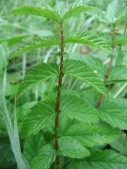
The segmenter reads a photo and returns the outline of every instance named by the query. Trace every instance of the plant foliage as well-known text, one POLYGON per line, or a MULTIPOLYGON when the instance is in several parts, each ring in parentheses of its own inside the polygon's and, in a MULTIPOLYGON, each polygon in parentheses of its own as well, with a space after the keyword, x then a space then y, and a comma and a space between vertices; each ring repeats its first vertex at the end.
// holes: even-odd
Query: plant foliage
MULTIPOLYGON (((108 169, 123 169, 127 168, 127 153, 122 146, 126 144, 127 122, 127 113, 126 90, 127 83, 126 44, 127 43, 126 34, 127 24, 124 31, 118 31, 118 24, 124 22, 127 16, 126 7, 123 9, 123 4, 118 0, 114 0, 108 5, 107 10, 103 11, 94 7, 78 3, 71 4, 61 3, 61 5, 54 6, 43 5, 39 7, 31 6, 25 6, 16 8, 10 12, 10 15, 17 15, 21 14, 25 15, 23 21, 27 23, 31 27, 37 28, 36 22, 31 24, 27 19, 26 15, 36 15, 31 19, 38 17, 42 28, 42 23, 48 23, 46 29, 51 28, 51 36, 35 35, 34 28, 31 34, 28 30, 23 34, 0 40, 0 77, 3 77, 2 97, 0 104, 0 113, 5 123, 14 155, 18 169, 108 169), (9 66, 10 75, 15 69, 15 79, 12 81, 10 76, 6 76, 6 66, 9 66), (96 25, 101 25, 100 30, 103 27, 101 22, 105 23, 105 32, 100 32, 95 30, 96 25), (13 102, 16 92, 18 95, 18 107, 16 116, 16 105, 13 106, 13 102), (82 31, 85 25, 80 21, 80 17, 84 19, 88 19, 85 26, 87 30, 82 31), (15 47, 9 56, 8 50, 8 46, 15 47), (9 114, 7 105, 11 111, 14 106, 15 109, 14 114, 9 114), (74 32, 70 25, 73 25, 78 31, 74 32), (78 16, 82 13, 86 13, 89 15, 84 15, 78 16), (22 62, 22 63, 17 66, 16 62, 22 62), (30 70, 26 69, 28 64, 30 70), (17 67, 19 66, 20 68, 19 73, 17 67), (22 39, 22 45, 19 43, 22 39), (92 13, 92 17, 88 18, 92 13), (18 43, 17 47, 14 43, 18 43), (8 79, 8 84, 5 83, 8 79), (94 20, 95 17, 98 21, 94 20)), ((16 28, 16 32, 26 31, 25 27, 17 23, 16 28)), ((2 131, 0 123, 0 132, 2 131)))

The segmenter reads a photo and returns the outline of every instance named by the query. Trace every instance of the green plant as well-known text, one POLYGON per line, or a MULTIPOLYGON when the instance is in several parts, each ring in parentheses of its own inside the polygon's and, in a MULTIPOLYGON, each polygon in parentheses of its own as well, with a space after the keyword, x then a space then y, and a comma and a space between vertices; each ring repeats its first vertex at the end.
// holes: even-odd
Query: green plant
MULTIPOLYGON (((112 49, 111 50, 112 54, 108 57, 110 58, 108 67, 107 68, 106 73, 104 77, 104 83, 109 85, 113 84, 114 87, 117 83, 119 83, 125 81, 126 77, 126 67, 123 63, 124 58, 124 53, 122 50, 122 45, 125 44, 126 44, 125 36, 126 30, 126 25, 125 23, 125 28, 122 36, 118 31, 118 24, 124 20, 127 16, 126 8, 123 8, 119 2, 119 0, 114 0, 108 7, 106 12, 101 12, 98 10, 96 10, 94 14, 95 18, 98 18, 100 21, 110 25, 111 27, 111 32, 109 32, 105 33, 109 36, 106 36, 110 39, 109 44, 110 44, 112 49), (125 74, 121 74, 120 76, 119 71, 125 72, 125 74), (121 9, 123 9, 122 11, 121 13, 121 9), (124 77, 125 79, 122 78, 124 77), (117 78, 116 76, 117 74, 117 78), (111 79, 112 77, 112 81, 111 79)), ((111 120, 107 119, 107 118, 104 113, 102 118, 102 116, 101 115, 102 120, 103 120, 111 125, 111 126, 120 128, 121 129, 126 129, 125 124, 123 127, 120 121, 117 119, 115 122, 115 117, 113 117, 110 112, 110 115, 112 117, 111 120), (117 124, 114 123, 116 122, 117 124)), ((121 110, 118 105, 117 104, 118 107, 116 109, 114 102, 118 100, 113 99, 112 103, 109 103, 110 101, 107 100, 106 107, 109 107, 109 111, 111 112, 113 110, 117 109, 116 113, 120 109, 120 114, 115 114, 118 116, 121 114, 122 117, 121 110), (112 104, 112 107, 111 105, 109 106, 108 104, 112 104)), ((103 94, 100 94, 99 99, 97 103, 97 108, 100 108, 102 102, 103 96, 103 94)), ((124 108, 124 105, 121 104, 123 108, 124 108)), ((106 112, 108 109, 105 108, 106 112)), ((117 96, 113 97, 116 98, 116 97, 117 96)), ((110 87, 109 90, 110 92, 110 87)))
MULTIPOLYGON (((121 45, 127 41, 120 36, 116 37, 115 25, 119 23, 127 16, 125 15, 120 16, 118 21, 108 22, 108 24, 113 24, 114 29, 113 32, 113 36, 111 36, 107 33, 101 34, 97 32, 96 33, 86 32, 72 34, 74 33, 65 34, 64 27, 65 20, 71 17, 87 11, 93 11, 92 14, 98 14, 96 9, 82 5, 71 5, 64 8, 64 12, 57 10, 59 9, 54 10, 50 7, 39 8, 37 7, 24 7, 13 10, 10 14, 29 14, 42 16, 57 22, 59 25, 59 33, 54 36, 41 38, 39 36, 27 44, 23 46, 11 55, 9 59, 12 59, 24 52, 44 46, 59 46, 60 50, 56 55, 57 63, 42 63, 32 68, 21 83, 19 89, 20 96, 24 95, 35 87, 46 81, 50 82, 54 79, 58 81, 57 87, 54 80, 54 88, 52 88, 52 92, 48 94, 46 98, 37 103, 30 105, 30 110, 24 119, 21 129, 21 136, 27 140, 25 147, 25 154, 31 163, 31 168, 36 169, 46 169, 53 168, 60 169, 64 168, 71 169, 94 168, 100 169, 107 168, 105 169, 116 168, 126 168, 127 164, 127 160, 125 156, 118 153, 112 150, 103 150, 103 146, 112 142, 120 137, 122 132, 118 129, 126 129, 126 103, 122 100, 118 100, 116 99, 112 101, 107 96, 107 90, 110 91, 109 87, 106 89, 101 79, 104 79, 106 85, 114 83, 119 79, 113 79, 116 72, 120 71, 121 69, 127 70, 124 66, 120 65, 113 71, 111 68, 112 62, 112 58, 105 74, 105 69, 102 64, 96 59, 92 58, 92 64, 90 58, 86 59, 78 53, 76 56, 66 52, 65 49, 65 45, 72 43, 86 44, 86 45, 105 50, 110 56, 114 56, 114 46, 121 45), (77 79, 82 83, 88 84, 83 90, 69 90, 64 87, 63 82, 64 77, 71 77, 77 79), (35 149, 32 157, 27 153, 32 154, 28 146, 31 145, 33 140, 38 143, 35 149), (88 100, 93 98, 95 94, 95 104, 99 93, 101 93, 97 106, 98 109, 88 100), (99 67, 100 65, 103 71, 98 73, 99 67), (106 96, 102 101, 102 95, 106 96), (33 137, 30 135, 36 135, 33 137), (107 113, 109 111, 110 115, 107 113)), ((122 48, 118 48, 118 56, 122 48)), ((120 82, 126 79, 120 79, 119 82, 120 82)), ((113 1, 114 4, 119 1, 113 1)), ((113 18, 117 18, 114 15, 113 18)))
MULTIPOLYGON (((16 100, 15 98, 14 114, 14 118, 13 123, 12 123, 9 111, 8 112, 6 97, 5 98, 6 88, 6 80, 7 82, 6 71, 7 61, 9 54, 9 50, 7 46, 8 45, 4 43, 0 45, 1 63, 0 67, 0 71, 3 71, 2 69, 4 69, 4 73, 1 89, 2 87, 1 99, 1 103, 0 105, 3 105, 2 109, 0 106, 0 113, 5 124, 9 138, 13 151, 17 164, 18 168, 26 169, 30 168, 29 167, 28 163, 27 165, 21 153, 21 151, 19 137, 17 122, 16 109, 16 100)), ((12 154, 11 150, 6 150, 7 152, 7 156, 9 156, 9 154, 12 154)), ((12 164, 15 163, 14 157, 12 156, 14 158, 10 159, 12 160, 12 164)), ((3 167, 7 168, 6 167, 8 166, 5 166, 10 164, 7 164, 3 167)), ((5 147, 7 146, 5 143, 5 147)), ((5 158, 4 155, 3 158, 5 158)), ((6 136, 5 137, 7 140, 6 136)), ((3 141, 4 143, 4 138, 3 141)), ((2 157, 2 154, 1 155, 2 157)))

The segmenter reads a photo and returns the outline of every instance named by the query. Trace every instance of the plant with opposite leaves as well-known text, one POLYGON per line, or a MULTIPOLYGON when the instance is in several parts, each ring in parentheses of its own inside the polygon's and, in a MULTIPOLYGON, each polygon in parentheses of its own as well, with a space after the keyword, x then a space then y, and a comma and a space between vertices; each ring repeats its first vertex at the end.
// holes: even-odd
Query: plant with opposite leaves
MULTIPOLYGON (((84 32, 66 35, 64 29, 64 22, 71 17, 87 11, 98 18, 97 11, 95 8, 83 5, 78 5, 72 4, 65 8, 64 12, 52 9, 51 7, 47 6, 43 8, 28 6, 15 9, 10 14, 28 14, 42 16, 59 23, 59 33, 60 34, 48 37, 37 37, 30 42, 24 45, 12 54, 9 59, 11 59, 19 55, 24 52, 45 46, 59 46, 60 51, 56 54, 58 63, 41 63, 30 70, 19 86, 19 94, 23 95, 31 90, 38 85, 47 80, 55 79, 58 81, 57 85, 47 97, 47 98, 31 106, 30 111, 24 119, 21 131, 21 133, 24 137, 29 137, 32 135, 38 139, 39 138, 36 155, 31 160, 31 169, 46 169, 53 168, 60 169, 64 168, 71 169, 81 169, 85 168, 92 169, 96 168, 99 169, 103 169, 118 168, 123 169, 127 167, 127 158, 112 150, 104 150, 98 147, 112 142, 120 137, 122 132, 118 129, 127 129, 126 120, 127 115, 126 115, 125 110, 126 106, 123 100, 120 101, 124 105, 123 110, 117 99, 110 101, 105 100, 109 97, 102 98, 102 96, 107 96, 107 91, 102 81, 102 77, 103 77, 104 83, 112 83, 112 78, 116 72, 121 70, 121 66, 123 70, 123 65, 118 65, 118 68, 114 71, 111 69, 112 59, 111 60, 105 76, 101 77, 94 72, 94 64, 90 65, 89 59, 87 60, 79 56, 75 56, 65 53, 65 46, 69 43, 74 43, 85 44, 89 46, 104 50, 109 53, 110 57, 114 55, 115 46, 124 44, 127 41, 120 36, 116 36, 116 25, 125 18, 126 14, 119 17, 119 21, 109 21, 108 23, 113 25, 113 33, 109 39, 106 38, 107 34, 84 32), (65 88, 63 82, 63 77, 66 76, 75 78, 88 85, 96 94, 101 93, 97 104, 97 108, 92 105, 83 95, 82 90, 74 90, 72 91, 65 88), (99 122, 101 118, 103 122, 99 122), (45 136, 51 139, 45 138, 45 136)), ((26 149, 33 143, 31 139, 27 138, 26 149)), ((109 12, 111 8, 115 18, 114 10, 117 8, 111 4, 108 8, 109 12)), ((106 23, 109 16, 107 13, 106 23)), ((114 0, 113 3, 118 2, 114 0)), ((34 137, 33 140, 37 141, 34 137)))

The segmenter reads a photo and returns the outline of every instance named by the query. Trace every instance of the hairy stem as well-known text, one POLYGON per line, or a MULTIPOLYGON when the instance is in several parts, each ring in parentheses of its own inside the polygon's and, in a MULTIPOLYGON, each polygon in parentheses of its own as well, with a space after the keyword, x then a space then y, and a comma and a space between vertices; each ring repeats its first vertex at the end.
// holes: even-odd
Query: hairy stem
POLYGON ((61 21, 60 23, 61 36, 60 41, 60 52, 61 54, 60 59, 59 70, 58 85, 56 104, 56 110, 55 125, 55 148, 57 153, 56 160, 56 169, 59 169, 59 165, 60 161, 58 152, 59 148, 59 139, 58 141, 59 135, 58 131, 59 123, 59 119, 60 109, 60 105, 61 89, 62 84, 63 70, 63 61, 64 57, 63 59, 64 49, 64 37, 63 24, 61 21))
MULTIPOLYGON (((114 43, 116 32, 116 27, 114 24, 113 28, 112 41, 112 56, 114 55, 115 46, 114 43)), ((106 72, 104 80, 104 83, 106 83, 108 79, 109 74, 111 69, 112 63, 112 57, 111 58, 109 62, 109 65, 106 72)), ((95 107, 100 108, 103 97, 103 94, 100 94, 99 99, 97 103, 97 106, 95 107)))

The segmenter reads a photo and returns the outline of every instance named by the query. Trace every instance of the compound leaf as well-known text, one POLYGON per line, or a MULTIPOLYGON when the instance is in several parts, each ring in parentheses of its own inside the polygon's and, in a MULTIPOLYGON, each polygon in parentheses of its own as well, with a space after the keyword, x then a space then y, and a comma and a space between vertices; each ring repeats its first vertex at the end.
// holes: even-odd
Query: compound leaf
MULTIPOLYGON (((47 128, 52 132, 54 128, 54 124, 55 114, 56 116, 55 108, 56 96, 54 95, 50 95, 47 100, 43 101, 40 102, 33 107, 32 106, 31 110, 26 117, 23 123, 22 132, 25 135, 29 135, 33 134, 33 135, 40 131, 41 129, 46 128, 47 128)), ((76 96, 64 95, 65 94, 61 95, 61 99, 60 106, 61 104, 60 111, 61 111, 60 115, 60 119, 63 118, 68 117, 68 119, 76 119, 83 122, 90 123, 94 123, 98 121, 99 119, 97 110, 84 100, 83 100, 76 96)))

